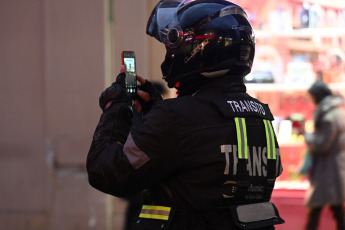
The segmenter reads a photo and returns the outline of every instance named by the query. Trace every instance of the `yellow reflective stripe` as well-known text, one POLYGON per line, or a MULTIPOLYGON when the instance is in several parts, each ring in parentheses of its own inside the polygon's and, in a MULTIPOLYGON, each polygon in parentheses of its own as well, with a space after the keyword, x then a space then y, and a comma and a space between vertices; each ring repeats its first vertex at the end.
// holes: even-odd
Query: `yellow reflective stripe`
POLYGON ((244 139, 245 155, 245 159, 248 159, 248 147, 247 138, 247 134, 246 125, 245 118, 242 118, 243 125, 244 139))
POLYGON ((247 140, 247 135, 245 118, 241 118, 235 117, 236 131, 237 135, 238 147, 238 157, 239 159, 243 159, 243 152, 244 154, 244 158, 247 159, 248 159, 248 155, 247 140))
POLYGON ((171 209, 171 207, 160 206, 148 205, 144 205, 143 204, 142 209, 151 210, 157 210, 166 211, 170 211, 171 209))
POLYGON ((276 153, 275 142, 273 129, 270 121, 266 120, 263 120, 265 126, 265 130, 267 143, 267 158, 270 159, 276 159, 276 153))
POLYGON ((155 219, 164 220, 168 220, 171 208, 172 207, 159 206, 147 205, 143 205, 142 208, 141 212, 139 216, 140 218, 155 219))
POLYGON ((160 215, 152 214, 144 214, 140 213, 139 217, 142 218, 152 219, 167 220, 169 219, 169 216, 160 215))
POLYGON ((239 118, 236 117, 235 119, 236 127, 237 136, 238 148, 238 156, 241 160, 242 158, 242 140, 240 131, 239 118))
POLYGON ((271 144, 273 152, 273 159, 276 159, 276 151, 274 133, 273 128, 271 122, 268 121, 269 126, 270 130, 271 138, 271 143, 273 144, 271 144))
POLYGON ((270 159, 271 159, 271 152, 270 141, 267 125, 267 120, 263 120, 265 128, 266 137, 267 145, 267 158, 270 159))

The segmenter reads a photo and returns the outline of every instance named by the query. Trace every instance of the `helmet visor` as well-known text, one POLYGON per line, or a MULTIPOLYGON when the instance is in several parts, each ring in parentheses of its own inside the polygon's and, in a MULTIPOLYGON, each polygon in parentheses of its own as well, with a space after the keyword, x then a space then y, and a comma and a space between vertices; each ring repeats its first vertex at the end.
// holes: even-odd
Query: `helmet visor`
POLYGON ((159 41, 165 44, 170 46, 174 43, 181 37, 183 36, 182 30, 179 23, 177 16, 177 12, 184 6, 195 0, 161 0, 152 12, 147 24, 146 33, 151 36, 156 38, 159 41), (170 37, 173 42, 169 41, 168 36, 170 37))
MULTIPOLYGON (((193 2, 197 2, 197 0, 161 0, 152 12, 147 24, 146 33, 164 44, 169 47, 174 48, 178 47, 183 39, 184 34, 177 15, 180 10, 188 5, 193 2)), ((232 4, 230 5, 226 5, 219 11, 205 18, 199 23, 197 27, 199 27, 213 19, 218 17, 222 17, 228 15, 232 15, 236 14, 241 15, 248 20, 247 14, 245 12, 242 8, 226 0, 213 1, 222 3, 227 2, 232 4)))

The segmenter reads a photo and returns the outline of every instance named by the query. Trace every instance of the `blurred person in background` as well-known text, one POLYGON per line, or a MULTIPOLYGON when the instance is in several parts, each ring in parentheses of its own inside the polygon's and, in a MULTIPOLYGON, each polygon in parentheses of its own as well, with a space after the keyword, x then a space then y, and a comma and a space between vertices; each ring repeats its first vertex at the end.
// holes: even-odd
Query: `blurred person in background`
POLYGON ((337 230, 345 230, 344 212, 345 192, 345 115, 343 107, 344 103, 343 98, 333 95, 330 89, 322 80, 318 80, 309 88, 308 92, 312 100, 316 106, 314 113, 314 133, 305 134, 305 140, 310 152, 312 162, 311 164, 310 187, 307 192, 306 199, 306 204, 308 211, 306 230, 312 230, 317 229, 319 222, 321 212, 324 206, 329 206, 332 213, 337 224, 337 230))
POLYGON ((147 25, 147 33, 165 45, 166 55, 161 67, 164 79, 170 88, 178 89, 178 98, 163 100, 151 82, 137 76, 140 86, 134 106, 130 106, 130 101, 125 92, 125 73, 120 73, 114 83, 101 94, 100 105, 103 112, 94 134, 86 165, 91 186, 105 193, 120 197, 126 197, 145 190, 144 204, 129 229, 210 230, 235 230, 246 229, 269 230, 275 229, 274 225, 283 223, 274 204, 270 201, 276 178, 282 173, 282 169, 279 147, 272 125, 273 116, 268 106, 247 94, 243 78, 251 71, 255 50, 255 37, 247 15, 240 6, 224 0, 164 0, 159 2, 153 11, 147 25), (143 113, 142 122, 133 123, 133 109, 143 113))

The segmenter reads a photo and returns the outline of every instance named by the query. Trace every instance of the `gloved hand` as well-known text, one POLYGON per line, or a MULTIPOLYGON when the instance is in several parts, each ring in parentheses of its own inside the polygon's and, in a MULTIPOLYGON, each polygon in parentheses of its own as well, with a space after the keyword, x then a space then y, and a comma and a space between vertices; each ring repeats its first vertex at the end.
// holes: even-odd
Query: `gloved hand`
POLYGON ((114 103, 130 103, 130 99, 127 95, 126 93, 126 89, 125 78, 126 76, 124 72, 124 66, 122 66, 121 69, 120 73, 117 77, 115 82, 109 87, 105 89, 106 90, 102 92, 100 97, 99 98, 99 105, 103 111, 107 109, 114 103))
POLYGON ((153 85, 151 82, 139 76, 137 76, 137 80, 142 84, 139 86, 138 93, 137 91, 138 96, 135 101, 134 104, 134 109, 138 112, 142 112, 146 114, 156 102, 163 100, 162 96, 153 85))
POLYGON ((94 134, 93 139, 95 147, 105 143, 110 144, 115 142, 124 143, 128 136, 129 130, 132 125, 132 119, 133 115, 132 110, 129 106, 131 101, 126 92, 125 84, 125 66, 122 66, 120 73, 117 77, 115 82, 109 87, 102 92, 99 100, 99 104, 103 112, 94 134))

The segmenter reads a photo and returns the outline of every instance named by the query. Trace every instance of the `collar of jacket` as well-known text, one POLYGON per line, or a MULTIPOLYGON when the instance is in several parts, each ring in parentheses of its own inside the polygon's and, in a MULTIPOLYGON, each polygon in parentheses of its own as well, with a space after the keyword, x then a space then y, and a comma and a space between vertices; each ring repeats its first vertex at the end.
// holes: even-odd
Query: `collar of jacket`
POLYGON ((243 76, 226 75, 221 77, 213 79, 205 84, 201 85, 198 89, 193 95, 195 95, 202 91, 202 92, 207 91, 221 91, 227 93, 246 93, 247 90, 243 80, 243 76))

